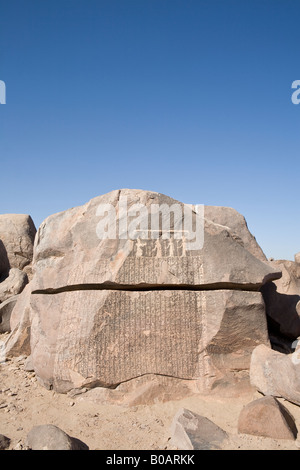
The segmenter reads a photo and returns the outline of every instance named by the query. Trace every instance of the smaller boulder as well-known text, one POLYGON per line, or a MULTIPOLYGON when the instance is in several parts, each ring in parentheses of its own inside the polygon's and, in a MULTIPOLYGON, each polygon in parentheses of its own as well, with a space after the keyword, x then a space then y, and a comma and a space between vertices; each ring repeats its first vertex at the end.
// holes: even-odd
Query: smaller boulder
POLYGON ((250 380, 252 385, 263 394, 268 396, 281 397, 300 406, 300 351, 298 346, 293 354, 283 354, 273 350, 263 345, 259 345, 252 352, 250 368, 250 380))
POLYGON ((196 414, 189 410, 185 409, 180 409, 173 419, 171 430, 171 444, 181 450, 221 450, 223 445, 225 444, 228 439, 227 433, 207 418, 200 415, 196 414))
POLYGON ((28 434, 27 437, 27 446, 32 450, 89 450, 88 446, 81 441, 75 438, 71 437, 55 425, 46 425, 35 426, 28 434))
POLYGON ((293 416, 290 413, 275 397, 267 396, 254 401, 246 405, 241 412, 238 421, 238 432, 240 433, 266 437, 276 439, 287 439, 294 440, 297 436, 297 430, 293 416))
POLYGON ((9 267, 13 268, 17 268, 21 270, 32 262, 34 241, 36 232, 36 228, 32 219, 28 214, 0 214, 0 238, 4 247, 9 267))

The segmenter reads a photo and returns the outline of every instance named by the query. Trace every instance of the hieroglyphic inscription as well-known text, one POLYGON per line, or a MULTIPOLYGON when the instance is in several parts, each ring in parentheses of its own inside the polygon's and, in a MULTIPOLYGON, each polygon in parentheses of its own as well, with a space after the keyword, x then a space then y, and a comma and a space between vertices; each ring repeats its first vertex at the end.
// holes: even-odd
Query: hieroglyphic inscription
POLYGON ((80 292, 68 292, 57 295, 65 297, 60 302, 62 309, 60 330, 65 332, 63 336, 58 335, 57 341, 55 373, 61 380, 67 380, 67 369, 71 370, 85 377, 93 377, 98 379, 105 385, 110 386, 146 374, 158 374, 188 379, 196 378, 198 363, 198 346, 201 336, 201 307, 198 300, 199 293, 191 291, 134 292, 122 291, 84 291, 80 292))
POLYGON ((121 284, 132 285, 137 285, 141 283, 154 284, 162 283, 163 284, 174 283, 190 285, 200 285, 203 280, 203 261, 199 256, 182 258, 174 257, 157 258, 145 257, 140 257, 134 258, 128 256, 118 274, 116 281, 121 284))
POLYGON ((253 347, 267 340, 264 304, 261 293, 223 290, 215 291, 165 290, 134 291, 120 290, 89 290, 66 292, 51 295, 33 294, 32 307, 36 315, 32 325, 33 349, 33 359, 37 359, 40 369, 36 372, 48 383, 53 383, 56 390, 64 390, 87 384, 95 384, 108 387, 113 387, 121 383, 146 374, 156 374, 185 379, 196 379, 204 389, 209 389, 216 378, 242 366, 247 369, 253 347))

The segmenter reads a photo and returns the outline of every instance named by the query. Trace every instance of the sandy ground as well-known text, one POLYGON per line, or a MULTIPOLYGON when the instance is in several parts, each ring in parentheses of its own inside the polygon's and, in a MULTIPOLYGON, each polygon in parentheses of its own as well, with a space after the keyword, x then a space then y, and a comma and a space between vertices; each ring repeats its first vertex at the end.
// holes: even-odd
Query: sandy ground
MULTIPOLYGON (((74 398, 47 390, 39 384, 33 372, 24 371, 24 358, 20 357, 0 364, 0 434, 4 434, 11 439, 9 450, 17 449, 21 450, 25 447, 26 437, 33 426, 44 424, 54 424, 70 435, 79 439, 89 446, 90 450, 175 450, 170 444, 170 428, 173 417, 180 408, 184 407, 209 418, 231 435, 230 442, 227 449, 254 450, 296 450, 300 448, 300 434, 297 441, 285 440, 275 440, 247 435, 238 435, 237 430, 238 417, 241 410, 248 402, 262 396, 256 392, 233 399, 202 396, 189 397, 182 400, 145 406, 128 407, 113 405, 99 405, 86 400, 83 394, 74 398)), ((280 399, 294 416, 298 428, 300 431, 300 407, 280 399)))

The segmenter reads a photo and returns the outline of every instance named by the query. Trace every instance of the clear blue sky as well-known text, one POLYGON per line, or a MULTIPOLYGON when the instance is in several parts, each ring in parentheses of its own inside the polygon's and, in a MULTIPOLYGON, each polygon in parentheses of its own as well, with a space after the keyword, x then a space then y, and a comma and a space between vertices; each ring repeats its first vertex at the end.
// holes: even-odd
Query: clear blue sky
POLYGON ((299 51, 300 41, 300 1, 294 0, 0 0, 0 77, 7 85, 7 105, 0 105, 0 160, 1 182, 0 213, 30 213, 37 226, 49 215, 84 203, 93 197, 120 188, 134 188, 158 191, 187 203, 231 206, 243 214, 262 248, 269 257, 292 259, 300 249, 300 106, 291 104, 292 82, 300 79, 299 51))

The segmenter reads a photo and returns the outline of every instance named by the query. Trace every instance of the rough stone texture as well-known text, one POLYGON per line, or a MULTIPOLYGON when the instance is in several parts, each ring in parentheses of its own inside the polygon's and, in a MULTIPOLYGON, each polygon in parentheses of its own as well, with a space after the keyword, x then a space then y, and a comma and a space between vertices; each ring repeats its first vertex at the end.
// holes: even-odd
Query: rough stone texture
POLYGON ((89 390, 84 388, 78 389, 72 389, 68 394, 73 397, 81 393, 80 401, 88 401, 97 404, 110 404, 133 407, 140 405, 151 405, 157 403, 162 403, 168 401, 182 399, 194 395, 198 393, 197 381, 189 380, 184 380, 176 378, 151 374, 147 374, 123 383, 114 389, 99 387, 95 387, 89 390), (81 390, 85 391, 83 394, 81 390))
POLYGON ((180 409, 174 417, 171 427, 171 444, 181 450, 220 450, 224 444, 228 439, 227 433, 210 420, 191 411, 186 409, 180 409))
MULTIPOLYGON (((198 392, 197 381, 177 379, 178 378, 149 374, 139 377, 127 382, 122 383, 114 390, 110 391, 119 393, 118 402, 130 406, 147 405, 174 400, 187 397, 197 393, 198 392)), ((116 401, 115 395, 110 397, 116 401)))
POLYGON ((294 419, 290 413, 276 398, 268 396, 254 401, 246 405, 241 412, 238 421, 238 432, 240 433, 266 437, 277 439, 296 439, 297 435, 297 430, 294 419))
MULTIPOLYGON (((258 289, 266 282, 280 277, 281 273, 255 257, 232 237, 229 230, 208 220, 205 220, 204 245, 200 250, 186 250, 186 240, 170 238, 146 239, 99 239, 97 235, 97 226, 102 218, 96 215, 99 204, 110 204, 117 209, 121 199, 127 198, 129 207, 138 203, 144 204, 148 209, 152 204, 180 204, 182 209, 187 206, 164 195, 143 191, 123 190, 112 192, 94 199, 83 206, 50 216, 41 224, 36 239, 34 256, 35 278, 34 289, 41 292, 70 288, 75 289, 83 285, 92 287, 103 284, 110 287, 131 286, 149 287, 160 286, 204 286, 258 289)), ((127 220, 126 213, 120 209, 118 219, 127 220)), ((194 212, 194 221, 200 219, 194 212)), ((178 229, 171 225, 172 230, 178 229)))
POLYGON ((8 448, 10 444, 10 440, 7 436, 0 434, 0 450, 4 450, 8 449, 8 448))
POLYGON ((249 368, 251 354, 254 347, 261 343, 269 344, 267 334, 263 300, 260 293, 236 291, 155 291, 138 292, 102 290, 66 292, 54 295, 35 294, 31 296, 31 308, 34 313, 31 325, 31 356, 35 371, 45 385, 63 392, 72 388, 92 384, 109 387, 145 374, 158 374, 185 379, 198 379, 205 390, 214 384, 238 381, 249 368))
POLYGON ((34 368, 32 364, 31 357, 32 356, 28 356, 25 361, 24 364, 24 370, 29 372, 34 371, 34 368))
POLYGON ((11 333, 8 337, 5 344, 6 352, 6 356, 17 356, 21 354, 29 356, 31 351, 30 344, 31 318, 30 300, 31 298, 31 283, 29 283, 18 297, 18 300, 11 313, 10 320, 10 325, 11 333))
POLYGON ((21 270, 31 263, 33 254, 33 247, 36 230, 34 223, 29 215, 21 214, 2 214, 0 217, 0 238, 5 248, 9 262, 10 268, 17 268, 21 270))
POLYGON ((286 355, 270 349, 264 345, 260 345, 253 350, 251 359, 250 372, 250 379, 252 385, 265 395, 267 395, 284 398, 300 406, 300 349, 296 350, 293 354, 286 355))
POLYGON ((10 326, 10 320, 12 311, 16 304, 18 297, 18 295, 11 297, 7 300, 4 302, 0 304, 0 333, 10 332, 11 331, 10 326))
POLYGON ((0 303, 4 302, 11 297, 21 293, 28 282, 27 274, 20 270, 16 268, 10 269, 8 277, 0 283, 0 303))
POLYGON ((49 425, 44 425, 36 426, 28 433, 27 438, 27 446, 32 450, 88 450, 88 446, 79 440, 75 438, 71 437, 59 428, 53 425, 47 424, 49 425))
MULTIPOLYGON (((281 277, 281 273, 249 252, 257 250, 254 240, 243 225, 240 236, 234 232, 239 217, 235 213, 232 228, 204 219, 204 248, 197 250, 187 250, 185 237, 173 238, 178 226, 171 223, 172 232, 171 239, 164 239, 165 231, 160 232, 158 239, 98 239, 97 228, 100 217, 96 215, 100 204, 110 204, 119 211, 119 221, 124 222, 125 212, 119 204, 126 196, 129 208, 138 202, 149 208, 153 204, 178 204, 183 210, 186 206, 162 194, 131 190, 120 190, 98 197, 84 205, 49 217, 41 225, 35 240, 34 257, 34 278, 21 294, 11 316, 11 334, 6 343, 7 355, 30 354, 35 372, 44 385, 65 392, 73 388, 87 386, 115 387, 122 383, 147 374, 168 376, 184 380, 196 380, 200 390, 209 390, 213 387, 225 387, 249 380, 250 357, 254 347, 261 343, 269 345, 264 304, 261 294, 257 291, 265 282, 281 277)), ((213 216, 221 222, 229 222, 231 209, 223 220, 218 209, 213 216)), ((193 216, 195 224, 199 217, 194 210, 193 216)))
POLYGON ((208 219, 215 223, 223 226, 228 227, 232 237, 236 240, 247 250, 260 260, 266 263, 267 259, 261 248, 258 244, 254 236, 250 232, 248 228, 247 223, 243 215, 242 215, 233 208, 217 206, 205 206, 204 216, 208 219))
POLYGON ((266 305, 266 311, 269 321, 271 329, 291 338, 297 338, 300 334, 300 311, 299 307, 300 295, 300 272, 297 271, 297 264, 291 261, 280 260, 268 263, 274 268, 282 271, 282 278, 264 285, 262 291, 266 305))

